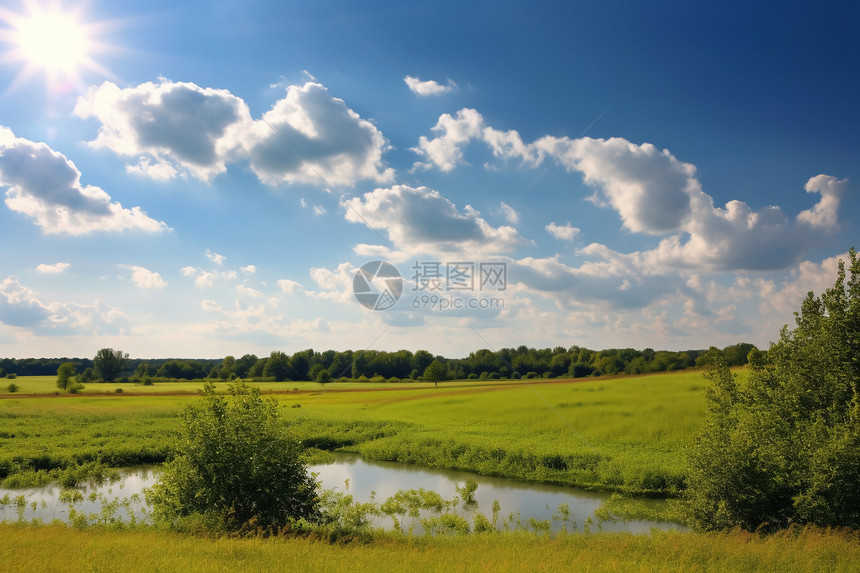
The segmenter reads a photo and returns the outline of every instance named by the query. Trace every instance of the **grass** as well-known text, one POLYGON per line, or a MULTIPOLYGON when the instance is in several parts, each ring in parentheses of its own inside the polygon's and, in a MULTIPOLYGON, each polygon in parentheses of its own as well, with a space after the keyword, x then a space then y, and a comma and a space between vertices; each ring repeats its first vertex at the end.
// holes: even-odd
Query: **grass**
POLYGON ((771 571, 783 573, 817 571, 840 572, 855 571, 860 558, 860 537, 857 533, 808 529, 767 536, 738 532, 711 534, 655 532, 649 535, 616 534, 570 535, 551 538, 529 534, 480 534, 467 537, 380 538, 372 543, 331 544, 325 541, 294 537, 259 539, 203 538, 142 528, 115 530, 92 528, 80 531, 62 526, 27 527, 0 523, 0 561, 7 571, 113 571, 119 568, 130 573, 158 571, 262 571, 279 570, 375 572, 400 570, 419 571, 655 571, 771 571))
MULTIPOLYGON (((697 371, 624 378, 534 382, 446 383, 438 388, 416 384, 364 384, 260 383, 264 391, 276 391, 282 414, 293 431, 310 446, 359 452, 364 456, 511 477, 634 492, 674 493, 683 485, 685 447, 702 423, 704 381, 697 371)), ((385 533, 368 542, 334 543, 309 537, 257 539, 206 538, 142 527, 73 529, 61 525, 33 526, 0 523, 0 562, 7 571, 159 571, 164 570, 213 571, 303 570, 526 571, 582 570, 587 571, 856 571, 860 556, 860 533, 809 528, 765 536, 736 531, 715 534, 659 532, 643 535, 607 533, 548 537, 522 532, 407 538, 385 533)), ((55 477, 59 468, 96 459, 118 466, 165 459, 180 409, 198 398, 199 383, 89 385, 80 396, 55 396, 54 377, 21 378, 19 394, 0 394, 0 477, 8 475, 5 486, 55 477)), ((616 497, 606 510, 620 515, 638 511, 631 501, 616 497)))
MULTIPOLYGON (((324 387, 310 382, 258 383, 263 391, 274 392, 293 431, 307 446, 356 452, 370 459, 386 460, 544 482, 637 493, 674 494, 684 487, 684 449, 702 421, 704 381, 698 371, 632 377, 520 382, 457 382, 440 385, 408 383, 390 384, 333 383, 324 387)), ((19 378, 22 392, 0 398, 0 478, 26 470, 45 470, 98 459, 112 466, 159 462, 167 457, 176 414, 199 394, 200 383, 165 383, 147 387, 128 384, 90 384, 81 394, 56 396, 52 377, 19 378), (123 394, 113 393, 114 387, 123 387, 123 394)))

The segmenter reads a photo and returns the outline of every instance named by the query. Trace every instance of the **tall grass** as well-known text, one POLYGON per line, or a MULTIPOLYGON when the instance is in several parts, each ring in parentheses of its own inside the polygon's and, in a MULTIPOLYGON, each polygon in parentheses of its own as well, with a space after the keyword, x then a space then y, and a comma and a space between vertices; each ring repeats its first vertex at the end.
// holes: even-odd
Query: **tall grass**
POLYGON ((61 526, 31 527, 0 524, 0 563, 6 571, 113 571, 140 572, 162 571, 249 572, 282 570, 371 572, 384 571, 656 571, 771 571, 783 573, 819 571, 838 572, 856 571, 860 556, 860 536, 856 533, 808 529, 763 537, 748 533, 697 534, 665 532, 642 535, 622 534, 572 535, 549 537, 519 533, 506 533, 408 538, 392 536, 367 543, 360 542, 333 544, 311 538, 292 537, 261 539, 202 538, 142 528, 115 530, 92 528, 79 531, 61 526))

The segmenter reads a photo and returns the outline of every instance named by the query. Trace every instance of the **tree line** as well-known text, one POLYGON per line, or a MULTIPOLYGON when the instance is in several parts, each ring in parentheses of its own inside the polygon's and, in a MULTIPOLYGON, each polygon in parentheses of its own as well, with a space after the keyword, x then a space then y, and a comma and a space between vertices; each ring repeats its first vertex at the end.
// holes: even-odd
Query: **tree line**
MULTIPOLYGON (((246 354, 238 358, 229 355, 221 359, 133 359, 121 351, 108 348, 101 349, 93 359, 80 358, 0 359, 0 376, 13 373, 21 376, 55 375, 62 367, 80 383, 107 381, 197 380, 263 379, 282 381, 380 380, 428 380, 436 382, 455 379, 519 379, 571 377, 576 378, 626 374, 630 375, 681 370, 700 365, 704 350, 673 351, 633 348, 594 350, 578 346, 536 349, 524 346, 496 350, 477 349, 464 358, 446 358, 426 351, 328 350, 321 352, 309 349, 290 354, 274 350, 268 357, 246 354)), ((726 346, 722 351, 728 366, 745 366, 750 350, 757 348, 749 342, 726 346)))

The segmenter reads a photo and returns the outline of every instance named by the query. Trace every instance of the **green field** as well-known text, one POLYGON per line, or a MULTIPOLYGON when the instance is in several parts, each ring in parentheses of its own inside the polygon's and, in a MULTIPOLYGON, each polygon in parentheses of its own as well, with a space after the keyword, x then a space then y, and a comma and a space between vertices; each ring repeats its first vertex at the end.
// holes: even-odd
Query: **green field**
MULTIPOLYGON (((640 493, 675 494, 683 487, 686 448, 702 422, 705 380, 698 371, 632 377, 520 382, 456 382, 435 387, 427 384, 365 384, 259 383, 279 401, 281 413, 291 431, 313 448, 358 452, 366 457, 473 471, 485 474, 640 493)), ((858 533, 807 529, 766 536, 748 533, 569 534, 550 537, 524 532, 422 537, 376 534, 372 541, 330 542, 308 537, 241 539, 198 537, 141 526, 114 529, 0 524, 0 561, 13 571, 114 571, 120 557, 126 570, 169 570, 234 571, 279 569, 376 571, 408 568, 417 571, 577 570, 596 571, 853 571, 860 556, 858 533)), ((166 460, 181 408, 200 399, 200 383, 166 383, 153 386, 93 384, 75 396, 55 394, 54 377, 18 378, 20 392, 0 394, 0 471, 7 487, 76 476, 76 464, 98 460, 112 467, 166 460)))
MULTIPOLYGON (((454 382, 435 387, 429 384, 368 384, 256 383, 280 401, 282 414, 296 436, 310 447, 359 453, 367 458, 478 472, 483 474, 633 493, 676 494, 683 488, 685 447, 696 432, 702 417, 704 380, 697 370, 635 377, 517 382, 454 382)), ((159 462, 169 456, 169 438, 176 426, 175 416, 184 405, 198 398, 200 383, 165 383, 147 386, 128 384, 90 384, 78 395, 57 394, 52 377, 19 378, 20 392, 0 397, 0 475, 15 485, 35 470, 46 470, 98 459, 113 467, 159 462)))

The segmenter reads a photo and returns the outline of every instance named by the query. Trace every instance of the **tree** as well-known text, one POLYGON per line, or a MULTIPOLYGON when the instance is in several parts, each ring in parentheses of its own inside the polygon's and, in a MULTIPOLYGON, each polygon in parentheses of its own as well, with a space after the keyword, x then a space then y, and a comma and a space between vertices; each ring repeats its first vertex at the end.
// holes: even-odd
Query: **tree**
POLYGON ((247 378, 251 369, 258 360, 257 356, 253 354, 245 354, 235 362, 235 373, 237 378, 247 378))
POLYGON ((266 362, 263 372, 263 377, 272 377, 277 381, 284 381, 293 378, 293 373, 288 356, 284 353, 279 351, 273 351, 266 362))
POLYGON ((114 350, 111 348, 104 348, 98 351, 94 359, 94 368, 99 378, 106 382, 111 382, 119 376, 129 355, 119 350, 114 350))
POLYGON ((702 530, 734 527, 776 529, 795 524, 860 527, 860 343, 860 262, 853 247, 849 252, 849 276, 846 283, 845 264, 840 260, 836 283, 817 298, 811 291, 803 302, 793 330, 783 327, 778 341, 765 352, 749 351, 749 380, 743 385, 734 378, 722 353, 713 347, 702 360, 712 384, 708 389, 706 424, 691 453, 687 495, 691 521, 702 530))
POLYGON ((327 369, 321 369, 316 375, 315 382, 319 383, 323 385, 332 381, 332 377, 330 373, 327 369))
POLYGON ((298 352, 293 355, 290 360, 290 364, 293 374, 290 378, 302 381, 309 380, 309 371, 314 351, 310 349, 304 351, 298 352))
POLYGON ((426 368, 423 375, 424 380, 434 382, 435 386, 438 386, 438 381, 446 379, 448 370, 446 366, 435 358, 426 368))
POLYGON ((136 368, 135 373, 135 379, 142 380, 146 378, 150 375, 150 369, 149 364, 145 362, 140 362, 136 368))
POLYGON ((234 356, 229 355, 224 358, 218 372, 218 378, 225 380, 229 380, 236 377, 236 360, 234 356))
POLYGON ((70 362, 65 362, 60 365, 57 371, 57 387, 66 391, 70 383, 74 384, 73 378, 76 373, 75 365, 70 362))
POLYGON ((175 448, 175 456, 165 464, 161 477, 147 495, 155 522, 175 526, 181 525, 185 517, 200 515, 209 526, 230 531, 259 531, 274 533, 300 518, 313 520, 319 515, 315 481, 300 458, 300 445, 288 435, 278 412, 277 402, 273 399, 261 399, 259 388, 251 388, 241 381, 229 384, 229 398, 215 393, 215 386, 211 381, 204 384, 205 397, 202 404, 188 406, 182 414, 180 437, 175 448))

